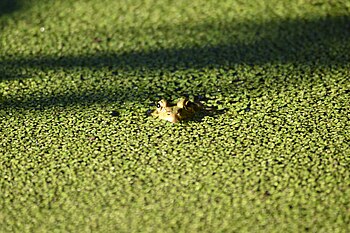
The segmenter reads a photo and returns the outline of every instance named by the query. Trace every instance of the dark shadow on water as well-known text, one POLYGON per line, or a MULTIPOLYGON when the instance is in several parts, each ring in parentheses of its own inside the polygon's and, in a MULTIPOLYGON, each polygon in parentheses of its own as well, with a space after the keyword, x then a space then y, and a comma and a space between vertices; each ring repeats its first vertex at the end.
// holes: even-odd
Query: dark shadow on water
POLYGON ((2 15, 9 14, 10 14, 14 12, 15 11, 19 10, 21 7, 21 0, 1 0, 0 3, 0 18, 2 15))
POLYGON ((215 110, 207 111, 203 111, 198 113, 192 118, 187 121, 189 121, 202 122, 206 116, 209 116, 215 118, 219 116, 220 115, 224 114, 227 110, 228 109, 219 109, 221 110, 216 109, 215 110))
MULTIPOLYGON (((0 65, 1 80, 21 79, 21 74, 15 70, 30 69, 38 69, 44 71, 60 69, 71 70, 81 67, 97 70, 107 67, 110 72, 117 72, 121 70, 141 70, 148 71, 163 70, 171 72, 181 69, 196 69, 216 67, 232 67, 238 64, 254 65, 279 64, 299 64, 311 67, 327 67, 335 65, 348 65, 350 60, 350 16, 329 16, 328 17, 311 20, 298 19, 279 21, 273 21, 262 23, 247 22, 242 25, 224 25, 217 29, 213 25, 207 24, 199 25, 190 29, 197 33, 220 34, 220 43, 214 45, 210 44, 177 48, 156 49, 146 52, 140 51, 136 52, 118 53, 100 51, 93 54, 83 54, 75 56, 63 56, 23 57, 2 61, 0 65), (249 33, 256 39, 248 42, 237 38, 237 32, 242 34, 242 28, 250 29, 249 33)), ((40 105, 51 106, 68 102, 77 104, 102 99, 111 99, 116 98, 107 93, 81 94, 76 94, 46 97, 42 100, 35 100, 40 105)), ((130 101, 139 101, 146 95, 153 94, 141 89, 140 94, 130 101)), ((17 101, 7 102, 18 107, 27 105, 26 101, 17 101)), ((117 91, 128 92, 125 88, 117 91)), ((181 30, 173 28, 174 32, 181 30)))
MULTIPOLYGON (((240 63, 249 64, 284 63, 307 64, 327 65, 348 63, 350 59, 349 53, 350 27, 350 17, 344 16, 323 18, 311 21, 297 20, 280 21, 276 22, 272 21, 261 24, 248 23, 241 27, 253 28, 256 35, 257 40, 253 42, 238 41, 232 34, 237 31, 237 26, 225 25, 222 29, 214 31, 222 33, 222 43, 214 45, 209 44, 197 46, 178 48, 155 49, 151 51, 143 52, 144 51, 121 53, 122 54, 101 51, 93 54, 85 54, 74 56, 61 56, 25 57, 4 61, 2 67, 19 67, 39 68, 45 70, 60 68, 70 69, 76 67, 84 67, 99 68, 109 66, 114 68, 133 69, 145 68, 152 69, 201 68, 203 67, 227 65, 240 63)), ((201 25, 190 29, 196 32, 215 33, 209 29, 213 25, 201 25)), ((7 78, 11 78, 10 74, 7 78)))

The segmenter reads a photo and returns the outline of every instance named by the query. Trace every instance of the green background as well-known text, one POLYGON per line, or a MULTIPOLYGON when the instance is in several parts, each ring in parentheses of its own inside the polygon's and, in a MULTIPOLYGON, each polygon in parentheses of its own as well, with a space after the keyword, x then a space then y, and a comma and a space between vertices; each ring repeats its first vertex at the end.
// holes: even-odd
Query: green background
POLYGON ((0 232, 350 232, 350 226, 350 104, 350 2, 338 0, 257 1, 177 0, 92 0, 60 1, 38 0, 1 0, 0 8, 0 232), (148 117, 146 113, 160 97, 174 100, 184 95, 207 98, 206 104, 223 110, 220 114, 198 116, 190 121, 176 124, 148 117))

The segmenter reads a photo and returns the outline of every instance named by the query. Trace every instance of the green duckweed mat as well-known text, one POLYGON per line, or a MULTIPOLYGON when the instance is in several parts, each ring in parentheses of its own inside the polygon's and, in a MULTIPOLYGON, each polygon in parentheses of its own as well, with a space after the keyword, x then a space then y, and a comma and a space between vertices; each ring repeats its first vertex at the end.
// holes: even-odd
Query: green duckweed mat
POLYGON ((1 0, 0 5, 0 232, 309 232, 350 232, 350 2, 338 0, 261 1, 201 0, 123 0, 119 1, 97 0, 56 1, 42 0, 1 0), (187 122, 173 124, 150 117, 146 114, 160 98, 175 100, 183 95, 203 99, 206 104, 220 108, 220 114, 198 116, 187 122))

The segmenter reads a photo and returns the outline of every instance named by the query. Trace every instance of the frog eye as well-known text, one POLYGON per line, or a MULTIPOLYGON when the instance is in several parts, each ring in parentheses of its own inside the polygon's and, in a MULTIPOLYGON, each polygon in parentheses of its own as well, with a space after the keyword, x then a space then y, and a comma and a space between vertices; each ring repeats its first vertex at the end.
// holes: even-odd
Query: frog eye
POLYGON ((157 105, 157 108, 160 108, 161 106, 159 102, 157 105))

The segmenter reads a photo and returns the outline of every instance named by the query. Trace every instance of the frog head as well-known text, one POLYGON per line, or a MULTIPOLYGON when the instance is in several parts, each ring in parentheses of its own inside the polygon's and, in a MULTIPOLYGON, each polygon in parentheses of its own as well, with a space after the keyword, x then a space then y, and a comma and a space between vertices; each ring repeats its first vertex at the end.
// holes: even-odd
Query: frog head
POLYGON ((160 100, 157 104, 157 108, 150 114, 154 117, 174 123, 191 118, 196 112, 201 110, 203 106, 201 103, 193 102, 190 101, 186 98, 181 98, 176 104, 170 103, 164 99, 160 100))
POLYGON ((150 114, 153 116, 160 119, 165 120, 166 120, 172 123, 176 123, 180 121, 180 114, 181 110, 175 105, 170 103, 164 99, 163 99, 159 101, 156 106, 157 108, 150 114))

